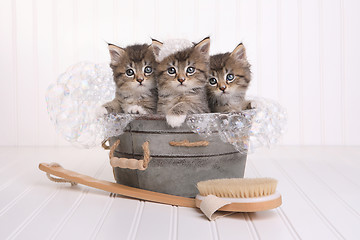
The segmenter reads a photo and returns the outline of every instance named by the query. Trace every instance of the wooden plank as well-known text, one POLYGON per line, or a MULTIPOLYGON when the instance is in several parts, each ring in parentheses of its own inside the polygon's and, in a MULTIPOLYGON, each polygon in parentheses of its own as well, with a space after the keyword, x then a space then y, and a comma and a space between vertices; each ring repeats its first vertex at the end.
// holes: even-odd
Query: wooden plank
POLYGON ((61 238, 93 238, 102 239, 117 236, 132 239, 191 239, 195 238, 206 239, 234 239, 240 235, 245 239, 305 239, 322 238, 331 239, 338 238, 355 239, 359 233, 356 227, 359 223, 359 209, 357 205, 359 198, 356 190, 360 188, 358 183, 345 176, 347 169, 353 174, 360 168, 357 160, 360 154, 359 148, 330 147, 280 147, 269 150, 263 150, 249 156, 245 177, 271 176, 279 180, 278 190, 283 194, 283 205, 278 209, 250 214, 236 214, 210 222, 196 209, 181 208, 142 202, 130 199, 109 197, 108 193, 79 186, 71 187, 66 184, 57 184, 49 182, 35 167, 40 162, 49 160, 61 163, 65 167, 89 174, 96 174, 100 179, 113 180, 112 171, 108 165, 106 153, 102 150, 79 150, 71 148, 22 148, 18 151, 0 149, 0 156, 15 162, 4 167, 0 175, 0 180, 3 182, 11 179, 11 175, 15 175, 24 170, 28 172, 6 188, 1 190, 2 200, 8 199, 0 207, 0 224, 8 226, 0 230, 0 238, 46 238, 51 236, 61 238), (157 215, 157 224, 153 225, 152 219, 157 215), (101 170, 100 166, 106 166, 100 175, 101 170), (28 159, 24 163, 21 159, 28 159))
POLYGON ((179 206, 177 216, 177 228, 176 230, 177 234, 177 238, 171 238, 174 239, 182 240, 193 239, 199 239, 197 240, 206 239, 213 239, 210 223, 200 210, 180 207, 179 206))
POLYGON ((320 112, 321 106, 320 91, 319 56, 319 6, 310 0, 301 0, 300 4, 302 16, 300 26, 301 36, 299 36, 299 41, 301 41, 301 55, 300 59, 301 63, 302 100, 301 111, 303 112, 302 119, 303 131, 302 135, 303 139, 303 144, 321 144, 321 121, 320 112))
POLYGON ((0 175, 0 189, 3 189, 3 185, 5 185, 10 181, 17 177, 22 173, 30 170, 31 163, 23 161, 24 157, 24 153, 20 153, 13 147, 7 147, 6 151, 3 147, 0 151, 0 158, 5 160, 1 162, 0 175), (11 156, 11 160, 9 160, 9 156, 11 156), (17 169, 20 171, 15 171, 15 169, 17 169))
POLYGON ((239 22, 243 24, 238 26, 241 27, 240 34, 240 39, 244 44, 246 48, 248 60, 252 66, 252 80, 250 86, 248 90, 248 95, 258 95, 259 83, 257 77, 260 71, 257 69, 258 63, 258 57, 260 53, 257 47, 258 29, 257 31, 258 12, 257 7, 258 1, 241 1, 239 5, 239 10, 238 8, 239 16, 239 22))
POLYGON ((113 4, 113 12, 114 10, 113 17, 114 17, 113 22, 114 30, 113 28, 114 34, 114 44, 120 44, 118 45, 123 47, 134 43, 135 42, 134 25, 133 18, 134 20, 134 14, 136 10, 134 7, 134 3, 131 1, 114 1, 113 4))
MULTIPOLYGON (((2 215, 5 212, 10 208, 16 203, 13 199, 19 198, 20 195, 25 192, 29 190, 29 185, 27 184, 19 184, 19 182, 21 182, 26 183, 33 173, 29 167, 29 169, 25 169, 23 165, 18 166, 14 165, 16 166, 11 166, 12 169, 8 169, 8 171, 3 173, 2 172, 2 177, 5 177, 6 179, 0 186, 0 191, 3 195, 0 201, 0 211, 2 215), (14 167, 19 169, 19 171, 15 173, 14 174, 13 167, 14 167)), ((32 166, 27 166, 30 167, 32 166)))
MULTIPOLYGON (((34 166, 37 166, 38 162, 42 160, 37 158, 38 152, 34 151, 28 155, 34 168, 37 174, 32 173, 32 176, 26 178, 26 180, 16 182, 13 188, 22 187, 26 189, 19 196, 24 193, 16 202, 12 207, 2 214, 0 221, 6 221, 7 229, 1 232, 1 238, 9 237, 32 238, 44 238, 49 236, 51 232, 57 227, 57 223, 61 222, 62 218, 67 212, 72 204, 77 201, 77 196, 81 195, 81 186, 72 188, 67 184, 56 184, 51 182, 38 170, 34 166)), ((73 148, 72 151, 65 151, 65 154, 59 154, 52 159, 79 171, 84 171, 93 174, 98 170, 99 166, 103 165, 104 161, 93 161, 98 159, 99 153, 93 152, 93 157, 83 157, 90 153, 81 152, 74 153, 73 148), (64 155, 68 155, 68 160, 64 159, 64 155), (79 161, 72 161, 77 158, 79 161), (69 157, 69 152, 72 155, 69 157), (91 162, 91 164, 84 164, 87 163, 91 162)))
POLYGON ((356 228, 360 223, 360 219, 359 216, 355 216, 342 202, 337 199, 333 192, 326 188, 323 183, 304 167, 296 161, 291 161, 281 160, 274 163, 278 163, 280 168, 283 168, 286 172, 307 197, 311 200, 313 204, 318 210, 321 215, 326 219, 327 223, 331 226, 332 230, 336 232, 338 237, 341 237, 346 239, 360 234, 360 229, 356 228))
POLYGON ((298 47, 298 12, 297 1, 292 0, 290 1, 281 1, 281 17, 282 21, 281 26, 282 31, 281 40, 282 45, 281 58, 285 61, 282 61, 281 83, 280 90, 282 93, 282 102, 280 102, 287 110, 288 119, 287 130, 283 137, 285 144, 300 144, 300 114, 299 88, 298 47))
POLYGON ((359 135, 360 129, 360 125, 358 124, 360 116, 360 110, 358 107, 359 98, 358 89, 359 84, 358 77, 358 58, 360 51, 359 43, 360 39, 359 28, 357 23, 360 21, 360 17, 358 13, 360 10, 360 2, 356 1, 342 1, 344 7, 343 12, 343 25, 342 27, 345 35, 344 44, 344 70, 342 78, 343 80, 342 85, 344 89, 343 96, 344 100, 343 107, 345 108, 343 113, 345 116, 344 123, 346 128, 345 131, 345 143, 348 145, 360 145, 360 140, 359 135))
POLYGON ((16 47, 17 41, 15 38, 17 33, 16 26, 16 6, 14 1, 7 0, 7 1, 0 1, 0 31, 3 35, 0 39, 0 51, 3 59, 0 61, 1 83, 0 94, 4 100, 0 102, 0 107, 2 110, 2 114, 4 117, 0 126, 0 132, 3 134, 0 140, 0 144, 4 146, 13 146, 18 144, 18 139, 17 138, 18 133, 17 126, 17 61, 16 57, 17 45, 16 47))
POLYGON ((215 1, 215 7, 213 7, 215 18, 215 25, 216 29, 215 33, 214 38, 211 44, 212 51, 220 53, 229 52, 233 51, 238 44, 239 44, 241 40, 236 38, 235 32, 238 26, 236 17, 238 17, 236 13, 237 9, 236 1, 232 0, 224 4, 219 0, 215 1))
POLYGON ((110 62, 110 57, 108 49, 106 42, 113 43, 115 39, 113 38, 114 34, 113 30, 114 28, 113 23, 114 25, 113 18, 114 20, 113 13, 114 15, 113 6, 113 1, 111 0, 100 1, 96 0, 95 3, 95 13, 97 16, 97 28, 94 30, 95 32, 94 36, 95 46, 97 52, 97 56, 96 62, 110 62))
MULTIPOLYGON (((101 227, 101 223, 102 219, 105 219, 115 199, 112 197, 109 198, 110 193, 96 189, 84 187, 82 192, 77 191, 73 193, 69 192, 65 192, 65 197, 75 200, 70 204, 64 205, 64 212, 66 212, 51 233, 51 237, 56 237, 61 239, 78 238, 94 238, 101 227), (81 221, 81 225, 77 224, 81 221)), ((95 177, 101 179, 105 176, 111 174, 111 167, 110 169, 106 160, 100 167, 96 169, 95 177)))
POLYGON ((171 226, 171 221, 173 212, 172 210, 172 206, 147 202, 145 202, 140 221, 139 222, 139 226, 133 235, 135 239, 147 239, 149 235, 154 239, 167 239, 170 234, 171 226), (156 218, 156 224, 154 221, 156 218))
POLYGON ((173 32, 172 29, 175 28, 175 13, 174 15, 175 7, 175 1, 165 1, 155 0, 154 4, 155 10, 155 23, 154 36, 151 36, 151 37, 160 41, 164 41, 168 38, 175 37, 177 36, 172 36, 173 32))
POLYGON ((344 147, 336 146, 330 147, 308 146, 299 148, 295 146, 282 146, 282 147, 271 148, 271 153, 269 150, 258 152, 257 151, 257 155, 265 156, 265 154, 274 154, 278 159, 283 159, 284 161, 290 157, 286 154, 283 154, 283 152, 291 152, 291 158, 304 159, 312 159, 312 161, 317 161, 321 163, 326 155, 326 164, 333 169, 351 181, 355 183, 359 183, 360 181, 359 170, 360 172, 360 167, 357 160, 360 158, 360 150, 356 147, 344 147))
MULTIPOLYGON (((19 162, 21 162, 22 159, 17 158, 13 159, 15 160, 9 161, 8 156, 14 152, 14 147, 0 147, 0 173, 8 171, 8 169, 11 169, 11 167, 19 162)), ((1 173, 0 176, 2 176, 1 173)))
POLYGON ((334 169, 337 169, 338 165, 342 165, 342 162, 337 162, 336 167, 331 167, 328 163, 321 161, 315 161, 311 158, 299 160, 299 163, 309 172, 321 183, 331 192, 334 194, 336 199, 343 203, 344 207, 348 208, 348 210, 359 217, 360 217, 360 207, 358 203, 360 202, 360 195, 356 193, 360 190, 360 184, 352 181, 334 169))
POLYGON ((323 28, 321 32, 322 36, 320 44, 321 50, 323 54, 323 90, 324 116, 324 144, 331 145, 338 145, 342 144, 342 114, 334 114, 334 109, 337 109, 340 113, 342 108, 341 95, 341 37, 340 4, 339 0, 324 1, 320 7, 322 12, 322 20, 321 18, 323 28))
MULTIPOLYGON (((69 0, 63 1, 57 1, 53 2, 53 17, 54 51, 54 66, 56 80, 60 74, 64 72, 72 65, 76 63, 76 57, 80 51, 77 47, 75 39, 77 39, 77 29, 75 29, 76 25, 74 22, 75 15, 74 12, 75 11, 73 1, 69 0)), ((65 140, 60 134, 57 134, 56 143, 59 146, 68 146, 71 144, 65 140)), ((84 44, 89 43, 86 40, 84 44)), ((79 39, 80 41, 83 39, 79 39)))
MULTIPOLYGON (((272 159, 268 157, 270 154, 266 157, 257 158, 255 157, 250 159, 253 168, 261 175, 275 178, 279 181, 277 189, 282 195, 283 199, 283 204, 279 209, 279 213, 285 216, 286 225, 292 228, 295 235, 305 239, 320 238, 324 237, 327 239, 336 239, 338 235, 334 235, 326 221, 313 203, 297 186, 295 182, 280 168, 280 169, 275 165, 272 159)), ((283 155, 289 162, 291 160, 284 150, 283 155)))
POLYGON ((360 180, 359 171, 360 169, 357 163, 358 159, 358 157, 339 156, 336 160, 329 161, 328 166, 341 175, 349 181, 356 185, 360 186, 360 180), (339 163, 339 159, 341 163, 340 165, 339 163))
POLYGON ((45 97, 48 86, 56 81, 57 76, 54 71, 54 52, 53 45, 54 41, 52 31, 53 22, 52 9, 52 1, 42 0, 37 0, 37 41, 38 49, 37 53, 38 59, 38 107, 38 123, 39 127, 38 136, 38 143, 42 146, 54 146, 56 143, 57 134, 55 130, 54 125, 50 120, 47 110, 45 97))
POLYGON ((77 12, 76 13, 78 28, 74 30, 75 37, 78 42, 77 48, 78 54, 78 59, 75 59, 75 61, 96 61, 95 55, 96 51, 95 46, 95 42, 96 40, 94 32, 96 31, 95 24, 95 9, 94 11, 95 4, 95 0, 88 1, 82 0, 78 0, 77 8, 73 10, 77 12))
POLYGON ((216 227, 219 235, 219 239, 235 239, 239 237, 239 233, 241 233, 241 239, 253 239, 258 237, 253 235, 250 229, 250 225, 253 223, 251 223, 244 213, 238 213, 218 219, 215 222, 216 227))
POLYGON ((18 141, 19 145, 37 145, 37 139, 38 127, 37 124, 37 113, 36 109, 37 103, 36 99, 37 95, 37 80, 35 76, 36 60, 34 63, 34 52, 33 48, 34 44, 34 34, 33 29, 34 25, 33 10, 33 6, 31 1, 18 0, 20 1, 16 1, 16 32, 17 40, 16 38, 17 54, 16 58, 17 60, 17 77, 18 81, 17 88, 17 101, 18 119, 19 139, 18 141))
POLYGON ((260 15, 258 24, 260 29, 258 39, 258 50, 260 51, 259 56, 262 56, 258 60, 259 76, 258 74, 259 89, 258 96, 269 98, 278 101, 278 58, 277 54, 279 53, 278 48, 277 42, 279 36, 276 34, 278 30, 277 15, 281 13, 276 12, 278 11, 277 0, 273 0, 269 1, 268 0, 264 1, 257 1, 261 5, 259 8, 259 13, 260 15))
MULTIPOLYGON (((254 229, 252 233, 256 238, 263 239, 269 239, 273 238, 278 239, 300 239, 296 232, 286 218, 284 218, 280 206, 279 208, 266 211, 251 213, 245 213, 245 219, 247 219, 249 225, 254 229)), ((247 170, 246 176, 251 178, 264 177, 270 177, 266 175, 263 175, 255 168, 251 159, 249 159, 247 166, 247 170)))
POLYGON ((195 42, 200 40, 203 38, 199 39, 192 39, 194 36, 196 23, 195 20, 195 12, 196 8, 194 2, 194 1, 189 0, 185 0, 183 1, 175 1, 174 17, 175 19, 175 28, 172 28, 171 34, 177 38, 183 38, 188 39, 195 42))
MULTIPOLYGON (((77 19, 75 19, 76 15, 74 11, 76 10, 72 1, 66 0, 64 1, 58 1, 56 4, 57 37, 57 46, 58 50, 57 54, 58 70, 58 75, 66 71, 69 66, 74 65, 76 60, 76 55, 78 55, 81 46, 82 50, 84 45, 88 44, 89 40, 79 46, 77 44, 75 40, 77 39, 81 42, 82 38, 78 38, 83 32, 75 27, 78 25, 74 24, 77 19)), ((90 48, 88 51, 91 52, 90 48)))
POLYGON ((135 218, 136 210, 140 205, 140 201, 132 199, 128 199, 121 197, 116 197, 113 202, 105 219, 99 231, 96 235, 96 239, 108 239, 117 236, 125 238, 125 236, 129 236, 131 231, 132 224, 132 220, 135 218))
POLYGON ((195 13, 195 17, 196 21, 194 23, 196 31, 192 37, 194 37, 194 40, 200 40, 206 36, 210 36, 211 41, 210 46, 210 54, 212 55, 218 53, 222 51, 226 51, 226 45, 223 50, 216 47, 216 42, 218 42, 216 32, 216 27, 218 23, 216 18, 217 12, 215 7, 217 2, 214 0, 205 1, 207 0, 197 0, 194 7, 198 9, 195 13))

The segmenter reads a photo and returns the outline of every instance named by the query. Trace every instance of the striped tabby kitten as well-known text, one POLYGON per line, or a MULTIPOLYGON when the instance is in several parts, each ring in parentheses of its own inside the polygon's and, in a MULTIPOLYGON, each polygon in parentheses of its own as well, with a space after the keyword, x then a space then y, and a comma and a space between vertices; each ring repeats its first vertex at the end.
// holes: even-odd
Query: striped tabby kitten
MULTIPOLYGON (((190 47, 181 50, 164 57, 159 63, 157 69, 158 102, 157 111, 160 114, 165 114, 167 122, 171 127, 180 127, 185 120, 187 114, 204 113, 209 112, 206 91, 206 86, 209 68, 209 56, 210 38, 206 38, 196 44, 190 43, 190 47)), ((161 53, 163 44, 157 40, 153 40, 153 50, 158 60, 161 53)))
POLYGON ((250 64, 248 62, 246 56, 245 46, 241 43, 230 53, 218 54, 210 57, 210 69, 209 84, 207 85, 209 105, 212 112, 238 112, 245 109, 250 108, 250 102, 245 100, 245 95, 249 85, 251 78, 250 64))
POLYGON ((154 71, 156 67, 156 63, 151 45, 144 44, 140 45, 133 45, 123 48, 110 44, 108 46, 111 58, 110 68, 112 68, 114 79, 116 86, 116 92, 114 100, 103 105, 108 113, 130 113, 147 114, 156 112, 156 104, 157 100, 156 83, 154 71))

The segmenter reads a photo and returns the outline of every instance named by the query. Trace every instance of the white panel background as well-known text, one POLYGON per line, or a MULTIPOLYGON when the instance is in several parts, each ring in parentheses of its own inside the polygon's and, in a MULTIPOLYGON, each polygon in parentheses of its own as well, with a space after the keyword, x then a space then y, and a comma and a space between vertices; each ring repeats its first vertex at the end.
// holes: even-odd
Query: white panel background
POLYGON ((250 61, 253 66, 253 81, 248 94, 267 97, 278 101, 288 109, 288 130, 282 140, 282 144, 309 145, 360 145, 360 119, 360 83, 358 75, 360 50, 360 2, 355 0, 259 0, 255 1, 237 0, 186 0, 182 1, 148 0, 123 1, 115 0, 31 0, 0 0, 0 71, 1 75, 0 100, 1 117, 0 126, 0 145, 14 146, 39 145, 68 145, 55 132, 46 112, 45 93, 47 86, 70 65, 83 60, 102 62, 109 61, 106 42, 116 43, 122 46, 136 42, 150 42, 151 37, 161 40, 168 38, 186 38, 195 41, 209 35, 212 40, 211 53, 230 51, 241 41, 245 43, 250 61))

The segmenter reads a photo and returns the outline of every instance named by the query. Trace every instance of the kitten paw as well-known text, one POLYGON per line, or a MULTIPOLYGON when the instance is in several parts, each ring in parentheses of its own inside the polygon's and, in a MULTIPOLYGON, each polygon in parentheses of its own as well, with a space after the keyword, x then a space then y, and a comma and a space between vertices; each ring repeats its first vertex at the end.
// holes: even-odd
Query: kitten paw
POLYGON ((168 124, 169 125, 174 128, 176 127, 180 127, 184 122, 186 118, 186 115, 166 115, 166 120, 168 124))
POLYGON ((248 101, 244 102, 242 109, 243 110, 255 109, 259 106, 258 105, 255 101, 248 101))
POLYGON ((130 106, 127 110, 126 112, 128 113, 135 114, 147 114, 147 113, 142 107, 137 105, 132 105, 134 106, 130 106))
POLYGON ((95 115, 96 119, 101 118, 108 114, 108 113, 107 109, 103 106, 98 106, 95 110, 95 115))
POLYGON ((250 101, 249 104, 250 109, 254 109, 258 108, 258 105, 256 101, 250 101))

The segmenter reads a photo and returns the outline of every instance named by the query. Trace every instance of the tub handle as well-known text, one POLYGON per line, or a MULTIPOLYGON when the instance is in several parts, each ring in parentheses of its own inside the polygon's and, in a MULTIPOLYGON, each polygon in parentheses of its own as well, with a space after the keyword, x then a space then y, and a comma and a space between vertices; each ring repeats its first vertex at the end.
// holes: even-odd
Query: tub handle
POLYGON ((187 147, 202 147, 210 145, 208 141, 202 141, 192 142, 188 142, 190 141, 186 139, 182 141, 172 141, 168 143, 172 146, 187 147))
POLYGON ((149 142, 147 141, 143 143, 142 147, 144 151, 144 155, 143 159, 139 160, 138 159, 122 158, 114 157, 114 152, 120 143, 120 140, 118 140, 111 146, 109 155, 110 161, 110 165, 113 167, 117 167, 130 169, 137 170, 146 170, 151 159, 150 154, 149 146, 149 142))
POLYGON ((103 149, 108 150, 110 149, 109 140, 109 138, 106 139, 104 139, 101 143, 102 148, 103 146, 103 149), (109 144, 106 144, 107 143, 109 144))

